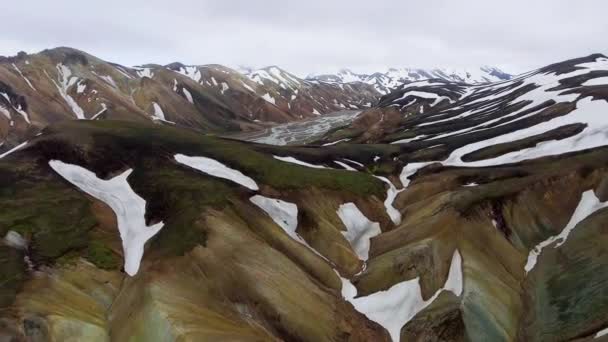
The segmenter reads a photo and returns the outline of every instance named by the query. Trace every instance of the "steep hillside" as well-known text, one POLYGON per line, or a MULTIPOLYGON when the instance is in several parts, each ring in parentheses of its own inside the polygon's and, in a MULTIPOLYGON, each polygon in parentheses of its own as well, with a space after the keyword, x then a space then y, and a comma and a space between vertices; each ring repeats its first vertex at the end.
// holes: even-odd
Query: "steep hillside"
MULTIPOLYGON (((266 79, 260 71, 249 77, 229 68, 218 65, 190 66, 174 63, 167 66, 147 65, 131 68, 107 62, 78 50, 67 48, 56 48, 32 55, 20 54, 16 57, 0 58, 0 142, 8 148, 33 136, 46 125, 69 119, 115 119, 135 121, 154 121, 158 123, 171 124, 211 132, 232 132, 258 130, 273 124, 289 122, 324 114, 339 110, 369 107, 378 100, 378 94, 371 85, 359 83, 346 85, 331 83, 303 81, 291 75, 289 85, 277 79, 266 79)), ((274 66, 268 74, 290 75, 274 66)))
POLYGON ((481 165, 491 163, 483 160, 497 158, 504 154, 503 160, 516 161, 537 156, 552 154, 551 148, 555 148, 555 153, 594 147, 601 143, 601 139, 596 139, 595 132, 600 131, 604 128, 603 112, 608 95, 608 59, 600 54, 567 61, 551 65, 520 76, 509 81, 477 86, 437 80, 424 81, 408 84, 381 99, 378 106, 361 114, 351 126, 331 133, 327 140, 351 139, 355 142, 378 142, 398 144, 403 152, 415 152, 416 160, 435 160, 453 164, 481 165))
POLYGON ((353 82, 361 82, 371 85, 379 92, 385 95, 404 84, 424 80, 435 79, 453 82, 458 82, 472 84, 488 83, 502 81, 511 79, 513 76, 495 67, 486 67, 488 66, 477 69, 428 69, 406 68, 391 68, 384 72, 378 72, 370 74, 359 74, 347 69, 343 69, 334 74, 310 75, 307 79, 328 82, 342 83, 353 82))

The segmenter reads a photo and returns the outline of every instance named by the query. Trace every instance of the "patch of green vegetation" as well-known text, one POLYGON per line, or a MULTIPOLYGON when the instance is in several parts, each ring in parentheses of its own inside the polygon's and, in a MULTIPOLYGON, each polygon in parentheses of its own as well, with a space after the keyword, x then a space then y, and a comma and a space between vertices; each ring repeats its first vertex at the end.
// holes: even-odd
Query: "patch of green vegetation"
POLYGON ((382 141, 391 142, 399 140, 416 138, 415 137, 420 135, 420 134, 416 132, 411 130, 408 130, 404 132, 402 131, 398 132, 389 134, 382 138, 382 141))
POLYGON ((77 251, 73 250, 75 251, 70 251, 61 256, 55 260, 55 264, 62 266, 71 266, 76 265, 77 261, 80 256, 80 251, 77 251))
POLYGON ((122 263, 119 257, 108 247, 100 241, 91 241, 88 246, 85 252, 85 258, 99 268, 108 270, 112 270, 119 269, 122 263))
POLYGON ((89 209, 89 203, 84 195, 55 179, 49 178, 40 178, 35 175, 29 175, 14 183, 9 184, 3 183, 1 187, 11 189, 3 191, 0 195, 0 205, 3 209, 0 213, 0 235, 4 235, 8 230, 13 230, 30 239, 31 243, 30 247, 36 259, 46 262, 50 262, 71 250, 84 248, 87 244, 88 231, 93 228, 96 222, 89 209))
POLYGON ((562 339, 567 340, 574 339, 593 325, 589 322, 600 322, 604 320, 608 311, 608 300, 605 295, 608 275, 604 270, 608 259, 607 247, 608 235, 605 231, 605 223, 608 218, 608 209, 598 211, 579 223, 565 242, 559 249, 548 248, 543 251, 534 270, 526 280, 531 290, 529 299, 532 303, 533 317, 539 317, 526 329, 530 335, 530 340, 546 338, 553 340, 562 339))
POLYGON ((207 239, 207 232, 196 225, 196 221, 203 212, 196 207, 192 207, 175 213, 170 219, 166 221, 164 226, 154 239, 152 243, 154 248, 170 255, 183 255, 198 245, 205 246, 207 239))
POLYGON ((147 199, 147 211, 148 219, 154 221, 166 220, 163 228, 153 240, 153 245, 158 249, 172 255, 182 255, 197 245, 206 245, 206 233, 195 225, 195 221, 199 218, 205 207, 211 206, 220 208, 227 204, 232 196, 241 188, 237 185, 233 186, 222 180, 193 171, 189 171, 186 167, 157 160, 153 162, 148 161, 145 166, 137 169, 128 180, 136 192, 147 199))
MULTIPOLYGON (((209 136, 190 130, 150 124, 105 120, 92 122, 73 122, 63 123, 48 130, 56 131, 64 138, 73 139, 76 144, 84 142, 94 146, 88 146, 96 158, 101 158, 97 165, 101 168, 110 167, 107 160, 100 161, 107 156, 112 156, 113 163, 132 164, 143 157, 163 158, 173 160, 173 155, 177 153, 196 156, 206 156, 220 161, 243 172, 257 181, 271 186, 279 190, 315 187, 348 192, 360 195, 380 194, 384 192, 382 182, 366 174, 336 170, 319 170, 279 161, 273 158, 270 152, 264 153, 257 150, 253 144, 209 136)), ((291 147, 275 147, 285 154, 290 154, 291 147)), ((371 146, 366 149, 371 151, 375 148, 371 146)))
POLYGON ((370 174, 375 175, 388 175, 392 174, 395 170, 395 165, 391 163, 383 163, 379 164, 373 164, 367 167, 366 171, 370 174))
POLYGON ((349 139, 355 138, 363 133, 364 131, 347 126, 349 125, 345 126, 336 127, 328 131, 324 136, 325 140, 335 141, 348 138, 349 139))

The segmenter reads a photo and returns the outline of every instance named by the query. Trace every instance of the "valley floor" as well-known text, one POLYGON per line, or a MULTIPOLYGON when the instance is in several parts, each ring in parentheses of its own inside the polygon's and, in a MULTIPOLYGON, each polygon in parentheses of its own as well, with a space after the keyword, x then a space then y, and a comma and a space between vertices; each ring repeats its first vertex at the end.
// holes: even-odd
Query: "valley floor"
POLYGON ((356 110, 348 110, 344 111, 340 111, 321 116, 300 121, 282 124, 261 131, 242 133, 235 135, 231 135, 230 137, 248 141, 274 145, 293 145, 310 143, 318 139, 331 130, 348 125, 355 120, 362 111, 356 110))

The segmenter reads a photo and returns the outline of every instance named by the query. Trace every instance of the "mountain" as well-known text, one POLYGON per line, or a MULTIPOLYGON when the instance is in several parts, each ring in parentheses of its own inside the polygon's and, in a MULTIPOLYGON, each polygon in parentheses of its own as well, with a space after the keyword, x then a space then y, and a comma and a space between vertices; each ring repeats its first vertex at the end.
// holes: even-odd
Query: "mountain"
POLYGON ((150 120, 62 120, 0 157, 0 340, 174 341, 259 340, 288 341, 601 341, 608 332, 608 249, 608 57, 593 55, 550 65, 506 81, 477 85, 433 79, 407 84, 383 97, 377 105, 339 126, 326 125, 319 118, 305 128, 315 132, 329 127, 318 141, 299 146, 276 146, 225 138, 171 125, 159 125, 150 120))
POLYGON ((513 76, 495 67, 484 66, 477 69, 472 68, 468 69, 443 69, 439 68, 433 69, 401 68, 391 68, 384 72, 378 72, 370 74, 361 74, 355 73, 348 69, 343 69, 334 74, 309 75, 307 79, 328 82, 341 83, 356 82, 360 82, 372 85, 379 92, 386 95, 403 84, 413 82, 430 79, 439 79, 447 81, 474 84, 488 83, 512 79, 513 76))
POLYGON ((136 121, 151 121, 219 133, 258 130, 273 124, 294 121, 345 109, 357 109, 371 106, 380 97, 372 86, 360 83, 344 84, 304 81, 276 67, 258 70, 249 77, 229 68, 219 65, 187 66, 176 62, 165 66, 150 64, 137 67, 128 67, 104 61, 87 53, 69 48, 55 48, 31 55, 22 53, 17 56, 0 58, 0 140, 7 146, 13 146, 34 136, 46 125, 68 119, 114 119, 136 121))

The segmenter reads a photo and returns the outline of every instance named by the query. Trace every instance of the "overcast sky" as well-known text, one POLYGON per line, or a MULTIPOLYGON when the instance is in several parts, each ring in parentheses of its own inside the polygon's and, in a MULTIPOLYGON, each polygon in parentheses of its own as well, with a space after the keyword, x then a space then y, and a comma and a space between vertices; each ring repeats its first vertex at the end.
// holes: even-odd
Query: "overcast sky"
POLYGON ((429 67, 473 67, 483 65, 495 65, 511 72, 521 72, 565 59, 597 52, 608 54, 608 0, 503 0, 427 0, 421 1, 389 0, 308 0, 304 1, 274 0, 179 0, 165 1, 146 0, 96 1, 68 0, 40 1, 18 0, 5 5, 0 11, 0 55, 13 55, 22 50, 31 53, 55 46, 75 47, 107 60, 129 65, 152 63, 165 64, 175 61, 191 64, 217 63, 232 66, 244 65, 256 67, 278 65, 300 75, 330 71, 346 67, 358 72, 368 72, 392 66, 429 67))

